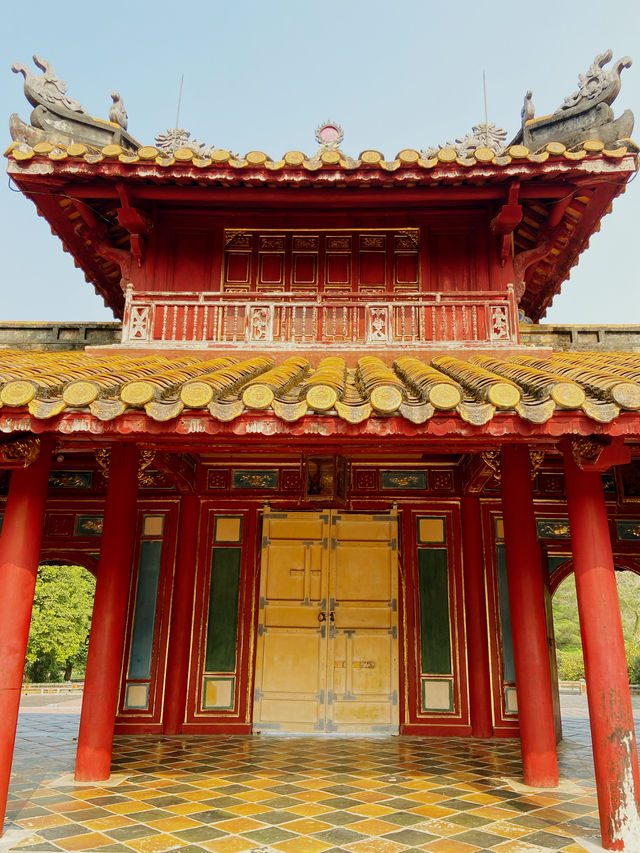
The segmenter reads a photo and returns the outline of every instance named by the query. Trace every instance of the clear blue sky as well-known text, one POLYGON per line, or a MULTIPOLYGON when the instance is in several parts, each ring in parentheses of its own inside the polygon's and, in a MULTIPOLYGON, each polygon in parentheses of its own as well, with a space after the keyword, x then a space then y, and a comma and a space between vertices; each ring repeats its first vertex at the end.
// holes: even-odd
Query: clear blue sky
MULTIPOLYGON (((175 124, 180 76, 185 75, 180 124, 200 141, 236 151, 263 150, 276 159, 289 149, 315 151, 314 128, 327 117, 342 124, 345 134, 343 150, 355 156, 364 148, 376 148, 391 158, 404 147, 423 148, 464 134, 484 117, 482 71, 486 70, 489 118, 512 134, 518 129, 524 92, 531 87, 538 116, 551 112, 576 88, 578 72, 585 72, 595 55, 611 46, 615 59, 628 53, 637 63, 623 73, 623 87, 614 107, 617 116, 627 107, 637 114, 636 139, 640 139, 640 3, 614 7, 591 0, 583 4, 539 3, 516 8, 511 4, 480 4, 463 0, 447 4, 406 0, 402 3, 356 0, 330 4, 307 0, 183 3, 61 5, 34 0, 28 4, 6 3, 2 11, 4 35, 0 49, 0 115, 4 116, 7 146, 9 114, 17 111, 26 121, 31 110, 22 93, 22 77, 11 73, 12 61, 30 64, 33 52, 48 58, 68 89, 94 115, 107 117, 112 89, 121 91, 128 111, 130 133, 150 145, 156 134, 175 124)), ((1 320, 100 320, 112 318, 29 202, 10 190, 5 179, 0 195, 1 320)), ((546 322, 640 323, 640 184, 632 183, 613 209, 546 317, 546 322)))

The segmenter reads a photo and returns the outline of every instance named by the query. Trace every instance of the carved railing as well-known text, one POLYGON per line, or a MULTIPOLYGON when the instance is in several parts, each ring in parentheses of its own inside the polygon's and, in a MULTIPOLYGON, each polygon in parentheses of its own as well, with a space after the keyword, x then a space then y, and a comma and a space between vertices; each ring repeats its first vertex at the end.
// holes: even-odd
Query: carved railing
POLYGON ((366 345, 383 348, 390 345, 409 348, 431 344, 446 346, 464 344, 487 346, 518 341, 517 307, 511 286, 506 293, 479 291, 455 294, 429 293, 404 295, 380 293, 358 294, 353 297, 320 295, 318 299, 291 294, 243 294, 134 292, 130 286, 127 291, 123 328, 123 343, 143 346, 170 345, 177 348, 232 346, 240 348, 258 346, 315 348, 322 344, 350 348, 366 345))

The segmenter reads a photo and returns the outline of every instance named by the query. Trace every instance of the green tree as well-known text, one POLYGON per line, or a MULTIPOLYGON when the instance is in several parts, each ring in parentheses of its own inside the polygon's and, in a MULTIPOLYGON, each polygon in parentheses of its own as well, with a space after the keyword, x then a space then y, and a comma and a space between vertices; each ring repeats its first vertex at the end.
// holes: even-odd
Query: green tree
POLYGON ((26 659, 25 675, 28 680, 36 682, 55 681, 62 675, 66 681, 70 678, 73 669, 83 668, 86 662, 87 648, 86 640, 89 633, 95 586, 95 580, 90 573, 80 566, 52 565, 41 565, 38 572, 26 659))
MULTIPOLYGON (((559 676, 560 680, 576 680, 584 676, 584 669, 574 576, 570 575, 560 585, 553 597, 553 612, 559 676)), ((640 683, 640 576, 630 571, 616 571, 616 578, 630 683, 640 683)))

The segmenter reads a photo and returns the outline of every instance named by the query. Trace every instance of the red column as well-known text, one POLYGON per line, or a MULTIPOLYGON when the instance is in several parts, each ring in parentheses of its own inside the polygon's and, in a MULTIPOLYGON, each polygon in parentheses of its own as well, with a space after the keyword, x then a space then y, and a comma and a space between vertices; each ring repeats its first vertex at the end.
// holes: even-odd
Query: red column
POLYGON ((603 846, 607 849, 637 851, 640 843, 640 782, 634 724, 616 582, 606 510, 600 474, 579 469, 573 460, 570 449, 565 451, 566 484, 578 607, 581 630, 598 801, 603 846))
POLYGON ((487 623, 483 544, 481 524, 480 503, 477 497, 465 496, 462 500, 462 519, 463 563, 467 633, 467 651, 469 674, 469 686, 472 735, 479 738, 490 738, 493 733, 487 623))
POLYGON ((134 444, 117 444, 112 447, 99 561, 78 742, 75 778, 79 781, 101 781, 109 778, 114 728, 120 682, 125 627, 136 527, 137 479, 137 450, 134 444))
POLYGON ((41 545, 51 457, 51 445, 49 439, 42 439, 39 458, 27 468, 14 470, 11 475, 9 491, 0 541, 0 677, 0 836, 3 830, 26 652, 41 545))
POLYGON ((502 450, 502 498, 508 583, 517 692, 519 722, 525 784, 536 787, 555 787, 558 783, 558 772, 551 683, 544 600, 544 581, 533 506, 529 452, 527 445, 505 445, 502 450))
POLYGON ((179 734, 185 714, 190 654, 197 553, 200 501, 198 495, 185 495, 181 497, 178 542, 178 548, 175 569, 172 604, 171 620, 163 717, 163 733, 169 735, 179 734))

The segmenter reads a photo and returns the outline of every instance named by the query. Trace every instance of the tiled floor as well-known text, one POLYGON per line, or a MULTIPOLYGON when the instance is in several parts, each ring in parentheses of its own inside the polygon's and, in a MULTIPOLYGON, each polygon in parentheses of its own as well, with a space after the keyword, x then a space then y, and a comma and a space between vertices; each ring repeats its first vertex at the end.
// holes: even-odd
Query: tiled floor
POLYGON ((25 851, 135 851, 149 853, 180 849, 182 853, 205 850, 225 853, 281 851, 291 853, 387 853, 425 851, 456 853, 491 850, 512 853, 548 850, 578 853, 584 849, 577 841, 599 833, 587 723, 579 717, 564 721, 566 738, 560 748, 562 786, 554 791, 537 792, 522 787, 519 742, 402 738, 222 737, 116 737, 113 771, 122 782, 110 787, 75 785, 71 782, 78 718, 76 713, 37 713, 25 708, 21 715, 7 820, 27 833, 10 848, 25 851))

